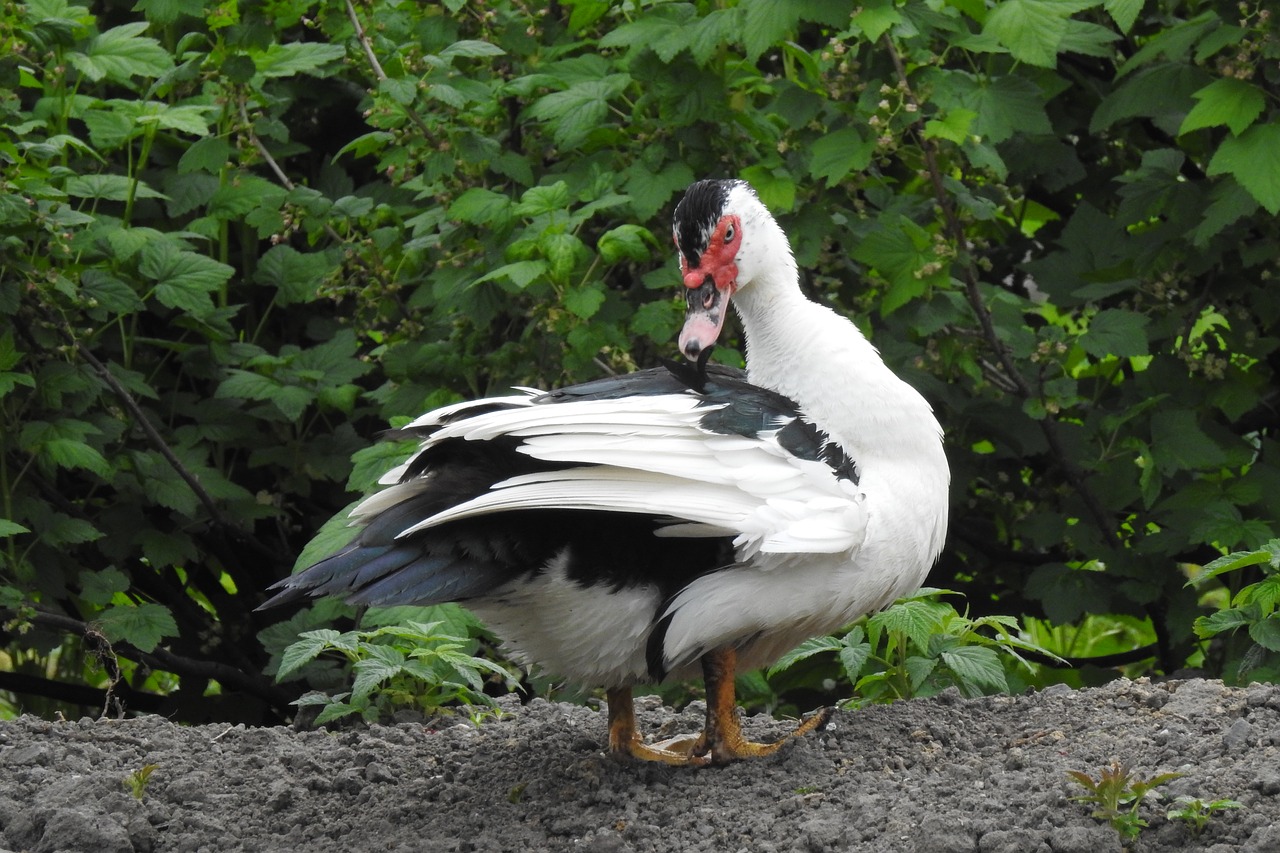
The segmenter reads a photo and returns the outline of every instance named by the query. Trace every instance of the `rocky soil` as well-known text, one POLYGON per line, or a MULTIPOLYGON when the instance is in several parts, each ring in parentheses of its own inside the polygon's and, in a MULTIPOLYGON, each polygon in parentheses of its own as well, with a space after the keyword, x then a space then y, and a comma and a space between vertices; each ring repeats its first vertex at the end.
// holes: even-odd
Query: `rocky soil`
MULTIPOLYGON (((1149 824, 1130 849, 1142 851, 1280 851, 1280 688, 1268 685, 1232 690, 1215 681, 1121 682, 1080 692, 1057 688, 1027 696, 963 699, 956 694, 838 713, 831 726, 767 759, 718 768, 686 769, 618 764, 603 753, 604 714, 591 708, 536 701, 476 726, 466 723, 406 724, 336 732, 218 726, 178 727, 156 716, 118 721, 52 722, 29 717, 0 724, 0 849, 15 851, 527 851, 928 851, 932 853, 1096 853, 1123 849, 1117 832, 1070 798, 1083 791, 1065 775, 1069 769, 1097 773, 1115 761, 1130 763, 1142 777, 1176 771, 1185 775, 1159 787, 1140 809, 1149 824), (1240 800, 1244 808, 1215 815, 1199 835, 1164 813, 1177 795, 1240 800), (156 765, 139 800, 128 791, 125 779, 147 765, 156 765)), ((641 721, 655 737, 697 730, 700 707, 675 711, 641 699, 641 721)), ((786 724, 753 717, 747 731, 763 740, 786 724)))

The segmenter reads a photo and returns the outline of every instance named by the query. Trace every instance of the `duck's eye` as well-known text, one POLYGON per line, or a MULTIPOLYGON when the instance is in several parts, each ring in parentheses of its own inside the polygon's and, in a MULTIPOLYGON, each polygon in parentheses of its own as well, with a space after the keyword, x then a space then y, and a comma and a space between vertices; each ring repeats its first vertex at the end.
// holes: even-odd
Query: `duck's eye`
POLYGON ((735 230, 733 225, 729 224, 725 230, 722 243, 727 244, 733 241, 735 234, 735 230))

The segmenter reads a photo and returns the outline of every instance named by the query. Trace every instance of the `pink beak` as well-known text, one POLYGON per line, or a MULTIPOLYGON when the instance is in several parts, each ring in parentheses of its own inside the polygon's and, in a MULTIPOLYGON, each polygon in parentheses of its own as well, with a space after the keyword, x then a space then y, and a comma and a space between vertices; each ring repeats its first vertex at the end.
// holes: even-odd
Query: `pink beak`
POLYGON ((679 349, 688 359, 696 361, 701 352, 716 343, 724 323, 730 299, 728 292, 719 290, 712 276, 707 275, 702 285, 686 290, 687 308, 685 323, 679 337, 679 349))

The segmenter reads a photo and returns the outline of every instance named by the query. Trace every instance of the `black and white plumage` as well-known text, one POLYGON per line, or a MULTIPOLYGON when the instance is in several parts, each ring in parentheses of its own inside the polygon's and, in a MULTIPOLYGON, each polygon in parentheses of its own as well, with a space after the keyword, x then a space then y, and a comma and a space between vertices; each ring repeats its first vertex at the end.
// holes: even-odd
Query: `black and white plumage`
POLYGON ((808 637, 831 631, 918 588, 941 549, 946 527, 948 472, 939 426, 924 398, 890 371, 851 321, 803 297, 787 238, 747 184, 737 181, 702 181, 689 188, 676 211, 674 232, 689 308, 679 348, 700 365, 660 368, 545 393, 535 391, 448 406, 422 416, 403 431, 423 440, 417 454, 382 479, 387 488, 365 499, 351 515, 363 528, 349 548, 282 582, 270 605, 307 596, 338 595, 354 603, 384 605, 462 601, 503 638, 512 659, 609 691, 613 751, 678 764, 770 753, 775 746, 743 742, 732 717, 732 670, 767 664, 808 637), (709 682, 708 729, 699 739, 668 748, 640 744, 630 713, 631 684, 697 674, 699 663, 709 682), (742 319, 747 341, 747 373, 704 364, 732 301, 742 319))

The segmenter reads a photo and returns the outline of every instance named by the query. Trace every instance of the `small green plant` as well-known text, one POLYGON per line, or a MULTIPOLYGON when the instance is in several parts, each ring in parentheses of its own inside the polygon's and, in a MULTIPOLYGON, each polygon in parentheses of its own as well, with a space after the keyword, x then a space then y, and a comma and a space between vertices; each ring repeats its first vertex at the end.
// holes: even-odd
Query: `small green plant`
POLYGON ((1198 798, 1187 796, 1179 796, 1165 814, 1169 820, 1179 820, 1184 822, 1195 836, 1202 834, 1210 819, 1220 811, 1243 808, 1243 804, 1233 799, 1222 798, 1206 803, 1198 798))
POLYGON ((1117 832, 1126 846, 1133 841, 1148 823, 1139 815, 1139 808, 1145 796, 1155 788, 1184 775, 1176 772, 1163 773, 1144 779, 1136 775, 1128 763, 1113 762, 1109 768, 1104 768, 1096 779, 1082 771, 1068 771, 1068 776, 1089 792, 1083 795, 1072 797, 1072 801, 1095 804, 1091 817, 1107 821, 1117 832))
POLYGON ((493 700, 483 692, 485 673, 509 678, 509 672, 496 663, 467 653, 467 639, 438 631, 442 623, 409 621, 401 625, 389 625, 370 630, 339 632, 330 628, 305 632, 283 652, 276 679, 283 679, 324 654, 335 655, 351 664, 355 677, 350 691, 331 695, 313 691, 292 703, 298 706, 323 706, 314 723, 318 725, 356 713, 370 722, 390 715, 395 709, 414 708, 430 714, 449 704, 493 705, 493 700))
POLYGON ((136 800, 143 800, 150 777, 159 765, 155 764, 147 764, 122 779, 122 784, 136 800))
POLYGON ((1229 605, 1209 615, 1198 617, 1193 626, 1198 637, 1206 639, 1245 628, 1252 643, 1240 658, 1235 674, 1238 680, 1248 674, 1252 680, 1274 681, 1280 678, 1280 615, 1276 608, 1280 600, 1280 539, 1272 539, 1259 549, 1233 552, 1206 564, 1201 572, 1188 582, 1189 586, 1201 586, 1207 581, 1229 573, 1256 566, 1262 573, 1262 579, 1242 586, 1230 599, 1229 605))
POLYGON ((949 590, 923 588, 916 594, 859 621, 845 635, 813 638, 779 660, 769 671, 770 676, 819 653, 835 652, 857 695, 846 703, 855 705, 935 694, 954 685, 966 696, 1011 690, 1004 664, 1010 660, 1031 670, 1031 665, 1018 652, 1031 652, 1055 659, 1050 652, 1017 636, 1018 623, 1015 617, 996 615, 973 618, 956 610, 951 604, 939 600, 941 596, 959 594, 949 590))

